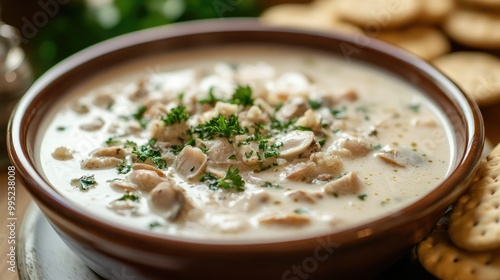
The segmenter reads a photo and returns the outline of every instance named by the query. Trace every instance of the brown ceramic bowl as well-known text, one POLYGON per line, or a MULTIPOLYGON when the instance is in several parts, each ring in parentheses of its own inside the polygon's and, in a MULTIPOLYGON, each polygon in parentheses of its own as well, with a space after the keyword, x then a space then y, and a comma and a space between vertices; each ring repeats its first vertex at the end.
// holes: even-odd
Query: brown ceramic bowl
POLYGON ((265 27, 252 20, 217 20, 188 23, 139 32, 117 38, 87 49, 56 66, 35 83, 19 104, 11 120, 8 139, 10 156, 27 188, 52 225, 68 246, 76 252, 90 268, 105 278, 144 279, 340 279, 373 278, 394 263, 427 234, 446 210, 466 188, 478 166, 484 140, 484 128, 477 106, 443 75, 421 60, 375 40, 362 37, 296 31, 265 27), (152 54, 159 54, 175 50, 223 45, 263 43, 325 51, 334 55, 380 67, 421 90, 441 108, 451 123, 455 145, 455 153, 452 163, 453 171, 445 181, 429 194, 404 209, 375 221, 336 233, 299 240, 267 243, 251 242, 209 242, 164 236, 153 233, 126 228, 105 222, 78 209, 56 191, 43 179, 41 169, 34 156, 35 138, 42 120, 56 99, 70 91, 73 86, 123 63, 152 54))

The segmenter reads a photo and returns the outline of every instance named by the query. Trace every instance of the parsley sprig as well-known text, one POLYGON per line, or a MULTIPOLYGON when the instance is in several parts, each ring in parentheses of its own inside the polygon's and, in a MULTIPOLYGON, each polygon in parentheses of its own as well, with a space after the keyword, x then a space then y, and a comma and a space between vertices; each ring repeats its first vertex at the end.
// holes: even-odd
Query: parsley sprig
POLYGON ((85 175, 77 179, 72 179, 71 181, 71 185, 79 188, 85 191, 91 188, 92 187, 97 185, 97 183, 95 180, 95 176, 93 175, 85 175))
POLYGON ((205 173, 200 179, 201 182, 206 182, 207 186, 212 190, 222 189, 229 190, 233 190, 239 192, 245 191, 245 183, 239 173, 239 169, 237 168, 232 169, 228 167, 226 174, 224 178, 220 179, 211 173, 205 173))
POLYGON ((232 97, 229 101, 229 103, 244 106, 251 106, 253 105, 252 90, 249 86, 243 86, 239 85, 236 89, 232 97))
POLYGON ((178 107, 173 108, 167 115, 161 118, 165 125, 166 126, 172 125, 177 123, 181 123, 188 120, 189 119, 189 115, 186 111, 186 107, 182 106, 178 106, 178 107))
POLYGON ((240 135, 248 132, 248 129, 242 128, 236 115, 232 114, 229 118, 224 117, 226 116, 220 115, 205 123, 200 124, 194 128, 194 132, 197 133, 199 138, 204 139, 208 139, 210 140, 216 137, 222 137, 229 138, 233 136, 240 135))
POLYGON ((155 146, 157 140, 156 138, 152 138, 145 144, 138 148, 136 143, 130 142, 126 142, 126 146, 132 146, 132 153, 136 155, 139 161, 144 162, 150 158, 156 166, 160 169, 166 168, 166 161, 162 158, 162 154, 161 149, 155 146))

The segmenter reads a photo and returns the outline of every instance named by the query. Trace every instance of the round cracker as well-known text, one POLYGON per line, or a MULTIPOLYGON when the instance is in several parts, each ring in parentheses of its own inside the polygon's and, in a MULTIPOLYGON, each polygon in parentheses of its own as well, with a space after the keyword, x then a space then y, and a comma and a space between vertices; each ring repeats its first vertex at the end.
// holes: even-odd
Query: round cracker
POLYGON ((456 247, 448 238, 448 234, 444 226, 437 226, 435 230, 423 241, 417 247, 417 253, 419 261, 425 269, 437 277, 441 279, 483 280, 500 279, 500 251, 477 252, 473 253, 456 247))
POLYGON ((500 249, 500 182, 497 177, 500 177, 500 144, 492 150, 486 162, 482 164, 474 182, 470 186, 468 192, 460 198, 455 207, 450 219, 449 235, 451 240, 458 246, 470 251, 480 251, 496 249, 500 249))
POLYGON ((444 22, 443 27, 448 36, 457 42, 464 45, 477 48, 492 49, 500 48, 500 14, 461 8, 453 11, 444 22))
POLYGON ((332 6, 328 3, 330 1, 318 1, 320 2, 313 5, 307 4, 284 4, 271 7, 261 14, 261 21, 265 24, 276 26, 325 31, 334 31, 346 33, 362 34, 362 30, 354 25, 348 23, 340 22, 334 11, 332 6))
POLYGON ((403 48, 425 60, 430 60, 443 55, 449 52, 451 48, 448 40, 443 33, 435 28, 429 27, 412 27, 405 30, 390 32, 384 32, 376 37, 380 39, 403 48))
POLYGON ((500 0, 461 0, 462 3, 467 4, 473 5, 479 7, 488 8, 492 8, 496 9, 500 8, 500 0))
POLYGON ((422 11, 419 17, 419 22, 426 23, 434 24, 441 23, 453 10, 455 6, 455 0, 422 0, 422 11))
POLYGON ((342 19, 352 23, 366 30, 381 29, 391 29, 401 27, 415 21, 421 10, 421 4, 420 0, 338 0, 334 2, 342 19))
POLYGON ((473 99, 480 105, 488 105, 500 101, 500 59, 490 54, 479 52, 456 52, 438 58, 432 61, 434 65, 454 81, 473 99))

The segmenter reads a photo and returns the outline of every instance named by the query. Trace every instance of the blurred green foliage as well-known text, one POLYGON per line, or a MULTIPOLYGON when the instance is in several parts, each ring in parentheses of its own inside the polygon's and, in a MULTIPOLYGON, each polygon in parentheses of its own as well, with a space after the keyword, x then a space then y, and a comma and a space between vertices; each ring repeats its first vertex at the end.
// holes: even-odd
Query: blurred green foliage
POLYGON ((61 60, 82 49, 103 40, 126 33, 142 29, 183 21, 199 19, 230 17, 250 17, 257 16, 260 11, 259 1, 254 0, 128 0, 88 1, 73 1, 60 7, 58 14, 52 18, 47 25, 39 29, 35 38, 30 42, 31 48, 30 56, 37 76, 41 74, 61 60))

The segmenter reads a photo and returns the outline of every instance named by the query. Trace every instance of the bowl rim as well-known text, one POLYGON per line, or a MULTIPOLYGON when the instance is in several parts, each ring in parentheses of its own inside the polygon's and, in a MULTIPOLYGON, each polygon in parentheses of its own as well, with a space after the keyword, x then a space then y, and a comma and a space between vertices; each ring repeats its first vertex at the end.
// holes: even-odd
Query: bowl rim
MULTIPOLYGON (((287 33, 298 36, 307 35, 339 40, 356 45, 355 37, 345 34, 327 33, 266 26, 253 19, 226 19, 222 20, 201 20, 181 23, 134 32, 110 39, 80 51, 59 63, 39 78, 31 87, 18 104, 11 117, 8 128, 8 149, 10 158, 26 187, 38 202, 77 224, 92 226, 93 231, 118 233, 127 240, 136 240, 150 245, 159 244, 181 248, 193 248, 192 244, 196 245, 197 250, 212 250, 215 246, 220 249, 238 246, 240 251, 252 251, 264 244, 283 244, 280 250, 292 250, 290 244, 302 248, 308 248, 312 241, 316 244, 318 238, 334 238, 342 244, 350 244, 381 236, 390 229, 405 223, 403 215, 411 213, 413 219, 424 216, 432 211, 434 202, 446 199, 450 194, 441 190, 445 188, 452 190, 452 185, 456 185, 477 169, 484 143, 484 124, 477 105, 461 91, 459 87, 451 81, 442 73, 427 63, 400 49, 371 38, 371 43, 366 48, 387 54, 404 63, 409 64, 426 75, 446 91, 450 92, 456 100, 457 106, 463 110, 466 126, 465 152, 455 168, 439 186, 415 202, 393 213, 363 224, 331 233, 296 239, 272 240, 204 240, 195 238, 166 235, 122 226, 116 223, 111 223, 83 212, 79 207, 74 207, 69 201, 46 182, 30 159, 30 151, 23 146, 25 142, 21 133, 24 118, 32 113, 27 110, 40 92, 62 75, 75 67, 119 49, 132 47, 154 41, 187 35, 205 34, 213 32, 274 32, 287 33), (365 232, 369 228, 369 234, 359 236, 359 232, 365 232), (422 211, 413 211, 418 207, 422 211), (424 199, 429 202, 423 204, 424 199)), ((277 247, 266 247, 274 251, 277 247)))

